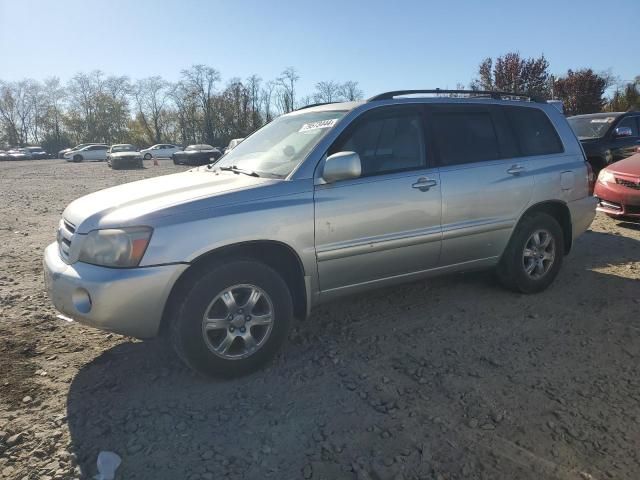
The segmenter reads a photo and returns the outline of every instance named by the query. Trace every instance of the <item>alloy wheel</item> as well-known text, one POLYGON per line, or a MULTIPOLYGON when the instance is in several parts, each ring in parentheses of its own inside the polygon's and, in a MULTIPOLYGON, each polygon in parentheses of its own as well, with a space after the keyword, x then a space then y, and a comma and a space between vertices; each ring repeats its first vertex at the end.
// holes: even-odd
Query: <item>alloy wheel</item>
POLYGON ((266 342, 272 330, 274 313, 273 302, 267 293, 258 286, 247 284, 241 284, 226 288, 215 296, 206 309, 202 321, 202 335, 208 349, 217 356, 229 360, 235 360, 249 357, 261 348, 266 342))

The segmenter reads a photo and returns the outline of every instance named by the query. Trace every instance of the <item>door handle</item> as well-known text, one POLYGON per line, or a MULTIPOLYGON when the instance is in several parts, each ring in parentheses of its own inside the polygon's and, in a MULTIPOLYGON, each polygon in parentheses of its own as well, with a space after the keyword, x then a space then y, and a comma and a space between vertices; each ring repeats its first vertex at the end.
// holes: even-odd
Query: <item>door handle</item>
POLYGON ((412 188, 418 189, 422 191, 427 191, 432 187, 433 187, 437 185, 437 181, 426 177, 421 177, 415 182, 417 183, 412 184, 412 188))
POLYGON ((526 169, 524 166, 516 164, 517 165, 512 165, 507 171, 507 173, 513 175, 517 175, 525 171, 526 169))

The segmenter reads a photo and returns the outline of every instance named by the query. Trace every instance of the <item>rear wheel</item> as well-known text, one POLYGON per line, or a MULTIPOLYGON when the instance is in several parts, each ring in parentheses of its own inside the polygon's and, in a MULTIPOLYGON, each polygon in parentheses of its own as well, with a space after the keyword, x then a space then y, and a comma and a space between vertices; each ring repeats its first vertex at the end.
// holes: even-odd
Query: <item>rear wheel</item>
POLYGON ((250 259, 239 259, 218 264, 196 276, 186 284, 180 298, 180 304, 176 306, 170 333, 173 346, 180 358, 190 367, 206 375, 230 377, 242 375, 257 369, 273 357, 286 338, 293 315, 293 304, 288 286, 279 274, 263 263, 250 259))
POLYGON ((497 270, 498 276, 502 284, 509 289, 523 293, 537 293, 547 288, 553 281, 557 275, 562 264, 564 252, 564 241, 562 229, 556 219, 545 213, 539 212, 524 217, 517 226, 503 254, 497 270))

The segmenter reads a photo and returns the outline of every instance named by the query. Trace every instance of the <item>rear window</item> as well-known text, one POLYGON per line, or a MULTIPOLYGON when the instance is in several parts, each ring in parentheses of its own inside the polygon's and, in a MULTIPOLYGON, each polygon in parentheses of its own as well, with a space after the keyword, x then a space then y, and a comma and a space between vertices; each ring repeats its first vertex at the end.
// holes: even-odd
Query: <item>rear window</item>
POLYGON ((545 113, 539 109, 522 107, 505 107, 505 111, 507 119, 512 128, 518 142, 522 156, 530 156, 554 154, 563 152, 563 146, 557 133, 554 127, 545 113))
POLYGON ((446 166, 499 159, 500 153, 498 141, 491 115, 488 111, 473 111, 469 108, 469 111, 451 112, 433 112, 433 128, 439 151, 440 164, 446 166))

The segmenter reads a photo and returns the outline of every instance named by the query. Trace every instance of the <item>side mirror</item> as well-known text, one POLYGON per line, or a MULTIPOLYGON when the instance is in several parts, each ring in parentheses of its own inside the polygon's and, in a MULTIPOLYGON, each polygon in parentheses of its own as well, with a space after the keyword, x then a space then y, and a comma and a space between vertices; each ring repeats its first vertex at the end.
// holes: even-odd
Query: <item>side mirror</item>
POLYGON ((322 178, 328 183, 332 183, 336 181, 356 178, 360 177, 362 171, 361 168, 361 162, 358 153, 350 151, 346 151, 336 153, 327 157, 324 166, 322 178))
POLYGON ((630 127, 616 127, 614 130, 614 137, 629 137, 633 135, 632 130, 630 127))

